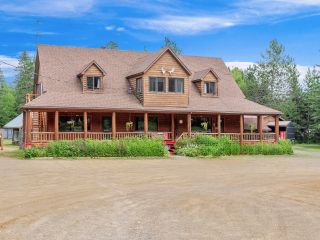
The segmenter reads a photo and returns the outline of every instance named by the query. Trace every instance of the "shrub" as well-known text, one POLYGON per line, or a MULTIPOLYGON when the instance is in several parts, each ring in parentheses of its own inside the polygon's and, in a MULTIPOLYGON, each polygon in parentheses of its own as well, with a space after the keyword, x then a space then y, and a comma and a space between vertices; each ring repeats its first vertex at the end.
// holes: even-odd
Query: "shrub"
POLYGON ((193 157, 200 156, 209 156, 213 157, 227 155, 237 155, 241 154, 256 155, 258 154, 269 155, 293 154, 292 145, 290 141, 282 140, 275 144, 263 144, 261 143, 253 145, 246 145, 240 146, 240 144, 232 141, 225 137, 216 137, 201 135, 199 135, 192 138, 188 138, 184 139, 178 141, 176 145, 176 154, 181 155, 193 157))
POLYGON ((114 140, 107 140, 101 141, 87 140, 65 141, 59 141, 51 142, 45 147, 36 147, 26 148, 24 151, 24 158, 47 157, 70 157, 74 158, 79 157, 125 157, 148 156, 166 156, 168 153, 161 139, 139 138, 126 138, 128 139, 114 140))

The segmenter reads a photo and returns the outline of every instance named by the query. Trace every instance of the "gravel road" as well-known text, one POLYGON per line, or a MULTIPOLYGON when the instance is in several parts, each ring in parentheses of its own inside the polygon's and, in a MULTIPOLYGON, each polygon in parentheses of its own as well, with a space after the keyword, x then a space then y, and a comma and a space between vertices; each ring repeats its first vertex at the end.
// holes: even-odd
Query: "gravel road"
POLYGON ((295 156, 273 157, 232 157, 217 159, 191 159, 176 157, 168 159, 128 160, 111 159, 105 160, 16 160, 0 156, 0 239, 8 240, 71 239, 79 240, 86 239, 166 239, 170 240, 187 239, 277 239, 304 240, 320 239, 320 158, 315 155, 306 156, 301 154, 295 156))

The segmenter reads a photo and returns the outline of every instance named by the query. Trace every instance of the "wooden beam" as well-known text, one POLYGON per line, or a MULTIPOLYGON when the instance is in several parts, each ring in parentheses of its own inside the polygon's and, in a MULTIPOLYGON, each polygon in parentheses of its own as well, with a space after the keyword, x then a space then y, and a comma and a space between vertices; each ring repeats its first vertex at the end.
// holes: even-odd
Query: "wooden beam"
POLYGON ((116 139, 116 112, 112 112, 112 139, 116 139))
POLYGON ((57 111, 55 111, 54 126, 55 140, 59 140, 59 112, 57 111))
POLYGON ((240 145, 243 145, 243 139, 244 125, 244 116, 242 115, 240 115, 240 145))
POLYGON ((263 123, 262 125, 263 118, 262 117, 264 116, 260 115, 258 116, 257 117, 257 126, 258 124, 257 128, 258 126, 259 138, 260 142, 262 142, 263 131, 262 127, 263 123))
POLYGON ((144 113, 144 134, 147 135, 148 131, 148 113, 144 113))
POLYGON ((171 128, 172 138, 174 141, 175 137, 175 124, 174 117, 174 113, 171 113, 171 128))
POLYGON ((191 132, 192 128, 191 125, 192 127, 191 120, 191 113, 188 113, 187 118, 187 122, 188 136, 190 137, 191 136, 191 132))
POLYGON ((217 116, 217 120, 218 134, 219 136, 221 133, 221 114, 218 114, 217 116))
POLYGON ((83 113, 84 123, 84 137, 86 140, 88 133, 88 125, 87 112, 85 112, 83 113))
POLYGON ((275 142, 278 142, 279 138, 279 115, 275 115, 274 119, 275 117, 275 142))

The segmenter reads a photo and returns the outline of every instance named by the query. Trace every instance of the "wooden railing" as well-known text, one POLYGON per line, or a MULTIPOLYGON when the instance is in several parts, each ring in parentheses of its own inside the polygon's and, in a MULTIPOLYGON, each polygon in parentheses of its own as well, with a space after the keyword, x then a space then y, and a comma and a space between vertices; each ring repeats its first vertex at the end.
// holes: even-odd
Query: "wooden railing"
POLYGON ((27 95, 26 93, 25 99, 25 103, 27 103, 31 101, 37 97, 38 95, 39 94, 28 93, 27 95))
MULTIPOLYGON (((31 141, 34 143, 43 143, 55 140, 55 133, 53 132, 31 132, 31 141)), ((82 139, 85 137, 84 132, 59 132, 58 134, 59 140, 73 140, 82 139)), ((112 138, 112 133, 110 132, 88 132, 87 135, 87 139, 100 140, 111 140, 112 138)), ((116 138, 119 139, 127 138, 132 137, 143 137, 145 136, 144 132, 117 132, 116 134, 116 138)), ((155 137, 161 136, 164 140, 171 140, 172 138, 172 133, 170 132, 149 132, 148 131, 147 136, 152 138, 155 137)))
POLYGON ((112 139, 112 133, 108 132, 88 132, 87 137, 88 139, 97 140, 108 140, 112 139))
MULTIPOLYGON (((223 137, 228 137, 230 140, 235 141, 240 141, 240 133, 221 133, 220 135, 217 133, 211 133, 195 132, 191 132, 191 135, 189 136, 193 137, 199 135, 205 135, 215 137, 219 137, 219 136, 223 137)), ((244 133, 243 136, 243 141, 245 142, 249 142, 253 143, 256 142, 260 142, 260 134, 258 133, 244 133)), ((262 141, 265 142, 274 142, 275 140, 275 133, 263 133, 262 136, 262 141)), ((176 141, 189 137, 188 132, 183 132, 177 139, 176 141)))
POLYGON ((41 143, 44 142, 48 142, 54 140, 54 132, 31 132, 31 141, 33 142, 37 142, 41 143))
POLYGON ((59 132, 59 140, 75 140, 84 138, 84 132, 59 132))

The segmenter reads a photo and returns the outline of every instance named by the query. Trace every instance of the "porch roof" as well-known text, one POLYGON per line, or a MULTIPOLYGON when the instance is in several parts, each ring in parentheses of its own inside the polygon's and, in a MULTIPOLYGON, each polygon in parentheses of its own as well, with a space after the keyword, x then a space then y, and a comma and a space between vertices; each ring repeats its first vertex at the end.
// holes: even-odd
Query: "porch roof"
POLYGON ((111 111, 115 110, 120 111, 144 112, 142 111, 153 112, 171 112, 184 113, 188 112, 197 113, 205 113, 246 114, 258 114, 273 115, 280 114, 280 112, 256 103, 243 98, 239 99, 230 97, 226 98, 210 98, 210 104, 208 104, 208 98, 204 98, 190 99, 190 103, 188 107, 145 107, 132 95, 130 95, 130 101, 126 100, 128 96, 124 96, 121 92, 117 93, 103 94, 85 94, 72 92, 68 94, 51 92, 52 93, 45 93, 24 106, 29 109, 50 110, 58 109, 61 110, 65 109, 101 111, 103 110, 107 111, 111 111))

